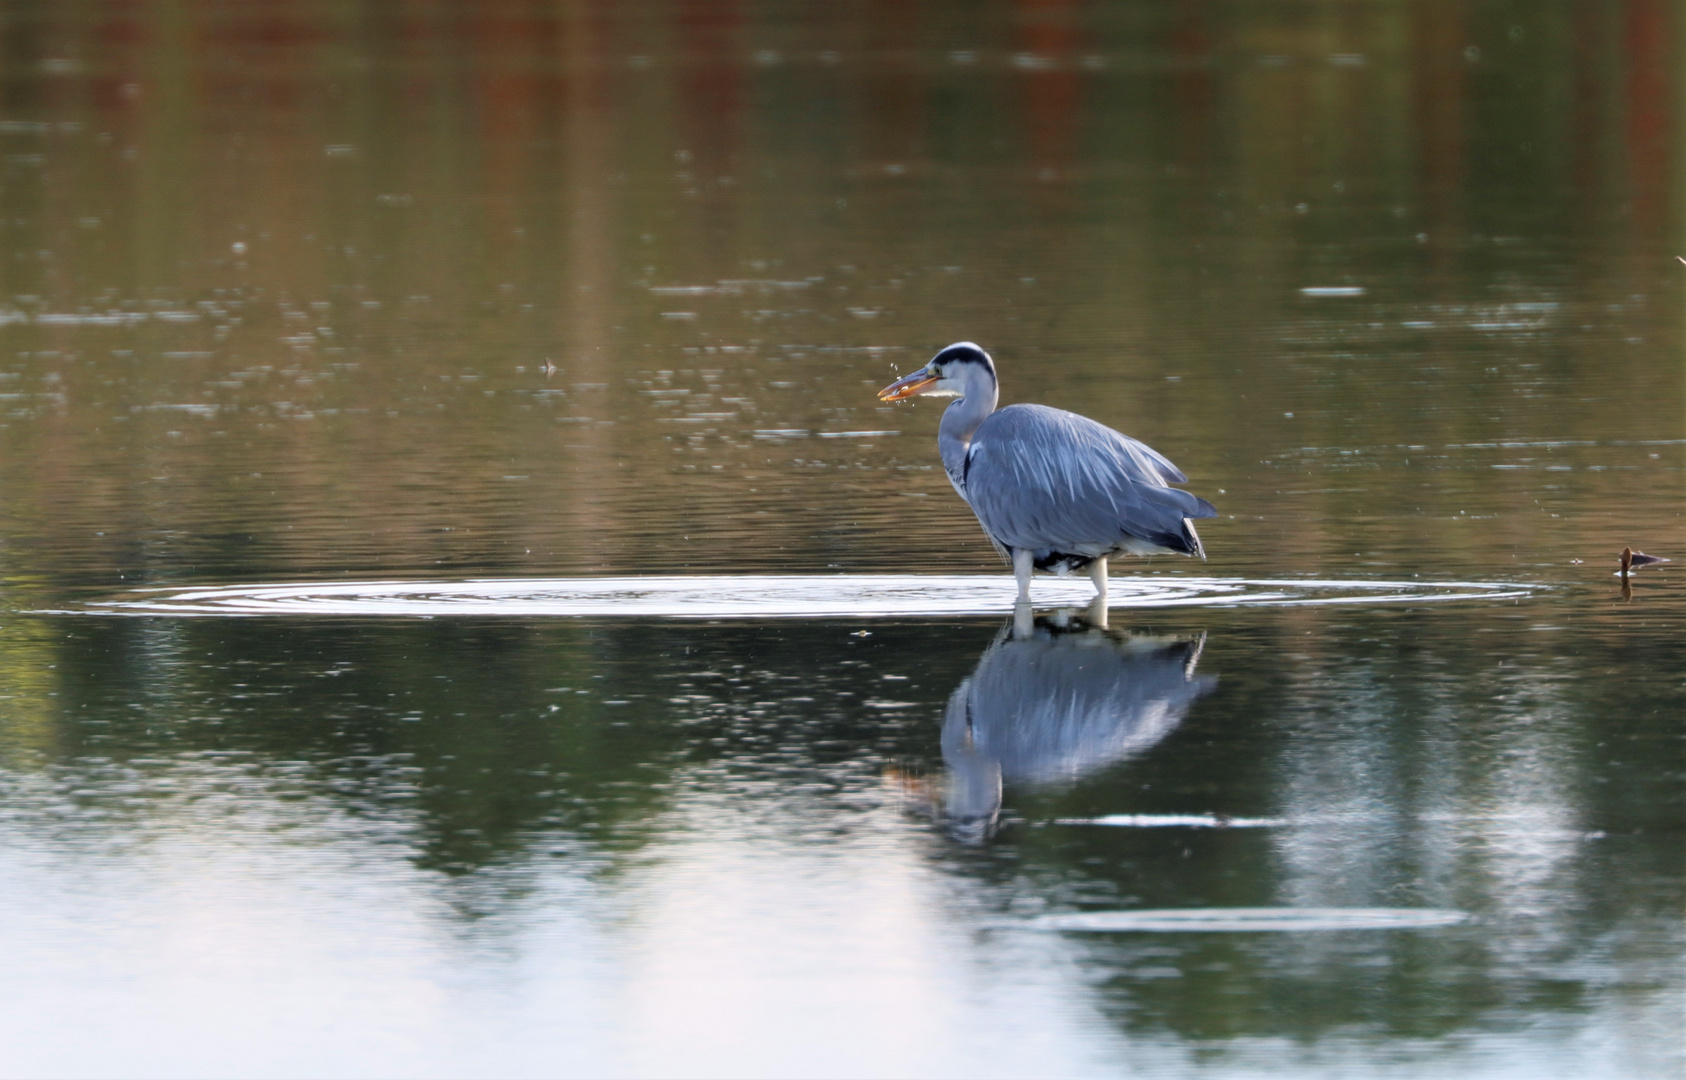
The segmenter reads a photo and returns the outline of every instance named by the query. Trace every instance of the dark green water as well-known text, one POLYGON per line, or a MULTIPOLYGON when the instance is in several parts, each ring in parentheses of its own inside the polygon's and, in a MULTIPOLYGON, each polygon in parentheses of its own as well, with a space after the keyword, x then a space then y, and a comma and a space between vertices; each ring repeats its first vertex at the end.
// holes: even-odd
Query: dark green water
POLYGON ((1686 387, 1680 6, 1669 3, 1100 4, 972 4, 9 5, 0 10, 0 997, 0 1073, 23 1075, 1678 1076, 1685 1062, 1686 387), (732 584, 760 574, 1007 574, 936 465, 936 408, 880 406, 872 391, 962 337, 995 354, 1006 400, 1072 407, 1157 446, 1221 512, 1202 526, 1209 562, 1159 559, 1144 569, 1184 578, 1503 583, 1520 597, 1119 609, 1104 632, 1054 610, 1015 641, 1008 614, 754 618, 732 584), (155 587, 714 574, 718 618, 389 615, 353 603, 258 619, 64 614, 155 587), (1460 912, 1448 925, 1248 932, 1059 932, 1044 920, 1069 913, 1268 908, 1460 912), (1612 572, 1624 544, 1674 558, 1621 589, 1612 572))

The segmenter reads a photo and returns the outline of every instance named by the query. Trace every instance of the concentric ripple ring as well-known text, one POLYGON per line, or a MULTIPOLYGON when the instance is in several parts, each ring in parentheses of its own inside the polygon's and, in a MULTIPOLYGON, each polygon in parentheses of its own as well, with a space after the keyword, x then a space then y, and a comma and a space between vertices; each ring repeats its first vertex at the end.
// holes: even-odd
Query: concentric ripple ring
MULTIPOLYGON (((752 575, 494 579, 276 583, 142 590, 53 613, 119 616, 350 616, 425 617, 453 616, 698 618, 702 619, 996 615, 1011 611, 1015 596, 1013 579, 1000 575, 752 575)), ((1370 605, 1513 600, 1531 595, 1533 588, 1515 583, 1291 579, 1267 580, 1160 575, 1112 578, 1109 607, 1114 609, 1359 604, 1370 605)), ((1036 583, 1036 608, 1087 607, 1094 595, 1087 579, 1053 579, 1036 583)))

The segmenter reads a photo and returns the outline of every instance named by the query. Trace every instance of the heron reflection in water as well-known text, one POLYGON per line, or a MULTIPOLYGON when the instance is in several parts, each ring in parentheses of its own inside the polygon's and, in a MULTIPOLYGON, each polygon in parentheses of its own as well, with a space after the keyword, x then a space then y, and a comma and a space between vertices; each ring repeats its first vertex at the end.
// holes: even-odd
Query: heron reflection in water
POLYGON ((928 364, 879 391, 879 399, 889 402, 917 395, 956 398, 943 413, 938 435, 939 455, 953 487, 973 510, 994 547, 1013 564, 1020 604, 1028 604, 1032 572, 1088 571, 1104 608, 1110 555, 1176 553, 1206 557, 1192 519, 1216 516, 1212 503, 1170 485, 1187 479, 1167 458, 1145 444, 1081 415, 1041 405, 1015 404, 997 411, 998 389, 994 362, 983 349, 967 341, 945 347, 928 364))
POLYGON ((1022 625, 1005 627, 949 699, 940 743, 948 774, 942 815, 952 834, 964 839, 983 839, 996 830, 1004 781, 1036 783, 1070 782, 1153 747, 1179 725, 1194 702, 1215 688, 1218 679, 1194 674, 1206 639, 1182 640, 1111 633, 1083 619, 1061 614, 1036 620, 1028 633, 1022 625))

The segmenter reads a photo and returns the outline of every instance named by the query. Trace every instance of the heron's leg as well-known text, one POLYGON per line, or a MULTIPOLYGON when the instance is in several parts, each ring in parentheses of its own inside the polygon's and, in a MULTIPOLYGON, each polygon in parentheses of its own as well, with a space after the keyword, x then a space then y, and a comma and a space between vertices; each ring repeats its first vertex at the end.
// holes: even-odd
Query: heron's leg
POLYGON ((1092 626, 1103 630, 1107 629, 1109 624, 1107 600, 1104 593, 1096 596, 1089 609, 1089 621, 1092 626))
POLYGON ((1096 589, 1097 601, 1104 609, 1108 595, 1108 559, 1103 556, 1092 561, 1089 568, 1090 577, 1096 589))
POLYGON ((1034 558, 1032 550, 1021 548, 1013 548, 1012 553, 1014 573, 1018 588, 1018 601, 1027 603, 1030 598, 1030 583, 1034 565, 1034 558))

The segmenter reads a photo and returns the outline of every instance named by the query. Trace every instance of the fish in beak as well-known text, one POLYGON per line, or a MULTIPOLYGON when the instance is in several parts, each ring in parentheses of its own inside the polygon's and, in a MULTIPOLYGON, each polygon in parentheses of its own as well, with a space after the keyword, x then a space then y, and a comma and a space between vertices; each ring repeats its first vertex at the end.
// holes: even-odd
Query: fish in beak
POLYGON ((901 400, 920 393, 937 382, 938 377, 930 373, 927 368, 922 368, 897 380, 880 391, 877 396, 881 401, 890 402, 901 400))

